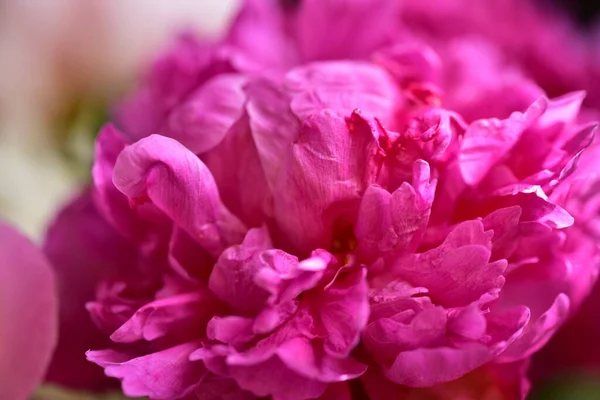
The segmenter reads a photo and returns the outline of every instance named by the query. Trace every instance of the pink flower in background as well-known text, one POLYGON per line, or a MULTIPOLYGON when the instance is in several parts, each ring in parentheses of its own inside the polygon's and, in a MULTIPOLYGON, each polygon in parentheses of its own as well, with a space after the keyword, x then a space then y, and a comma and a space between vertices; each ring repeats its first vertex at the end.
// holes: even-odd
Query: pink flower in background
POLYGON ((92 187, 61 213, 47 235, 45 250, 59 273, 62 305, 61 340, 49 375, 56 382, 102 390, 107 384, 92 366, 80 368, 76 360, 83 352, 110 377, 118 378, 126 395, 163 399, 351 399, 351 392, 382 400, 391 393, 422 398, 524 398, 529 388, 525 370, 530 356, 543 347, 589 293, 597 274, 595 237, 587 231, 596 227, 597 203, 594 194, 594 124, 582 106, 586 94, 577 91, 549 97, 517 63, 505 62, 495 44, 463 38, 446 45, 401 23, 405 10, 393 1, 304 1, 293 11, 259 0, 247 1, 225 39, 214 44, 185 35, 151 67, 141 86, 115 110, 115 125, 105 125, 97 139, 92 187), (74 325, 86 334, 71 339, 74 325))
POLYGON ((6 224, 0 222, 0 257, 2 261, 0 273, 0 373, 2 380, 0 387, 0 398, 6 399, 23 400, 28 399, 42 379, 56 342, 56 333, 57 323, 54 278, 49 264, 39 250, 27 239, 6 224))

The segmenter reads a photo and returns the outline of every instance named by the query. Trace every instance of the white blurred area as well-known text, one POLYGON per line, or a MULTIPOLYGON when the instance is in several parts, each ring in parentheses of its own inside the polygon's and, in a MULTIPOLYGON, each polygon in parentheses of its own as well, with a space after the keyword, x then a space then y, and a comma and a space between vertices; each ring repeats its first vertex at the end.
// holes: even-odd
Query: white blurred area
MULTIPOLYGON (((80 175, 56 148, 63 135, 55 122, 65 116, 73 104, 91 102, 106 104, 119 96, 130 86, 149 59, 178 31, 191 29, 203 35, 220 35, 235 12, 239 0, 0 0, 0 218, 9 220, 35 239, 39 239, 56 209, 74 193, 81 184, 80 175)), ((82 140, 81 150, 88 158, 92 150, 90 141, 82 140)), ((82 138, 91 134, 81 131, 82 138)))

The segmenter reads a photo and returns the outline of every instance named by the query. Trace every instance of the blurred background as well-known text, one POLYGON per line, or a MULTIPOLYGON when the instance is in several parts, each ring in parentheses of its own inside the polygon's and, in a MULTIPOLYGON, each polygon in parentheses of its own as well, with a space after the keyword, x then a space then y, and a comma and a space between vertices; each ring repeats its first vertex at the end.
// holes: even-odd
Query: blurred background
MULTIPOLYGON (((32 238, 39 240, 55 210, 88 181, 95 135, 110 113, 109 105, 118 99, 133 86, 148 62, 178 32, 191 30, 205 36, 219 36, 223 31, 239 6, 239 0, 171 0, 167 1, 131 0, 78 1, 74 0, 0 0, 0 217, 13 222, 32 238)), ((543 387, 535 388, 532 399, 600 399, 600 382, 592 377, 581 375, 566 377, 543 387)), ((584 30, 599 29, 592 22, 599 18, 600 0, 538 0, 546 7, 560 7, 584 30)), ((68 396, 50 391, 40 393, 39 399, 82 398, 78 395, 68 396)))
POLYGON ((106 119, 109 104, 126 92, 151 58, 173 34, 183 30, 191 30, 205 36, 218 36, 236 10, 238 0, 180 0, 158 1, 134 0, 77 1, 71 0, 0 0, 0 216, 16 224, 32 237, 39 238, 51 214, 88 176, 94 136, 98 128, 106 119))

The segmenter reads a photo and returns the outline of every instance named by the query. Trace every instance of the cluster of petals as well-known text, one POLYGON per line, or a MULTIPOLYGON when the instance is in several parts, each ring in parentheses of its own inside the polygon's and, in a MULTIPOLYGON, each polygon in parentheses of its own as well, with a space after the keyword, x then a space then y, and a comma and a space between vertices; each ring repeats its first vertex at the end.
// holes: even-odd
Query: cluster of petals
POLYGON ((116 109, 114 124, 104 126, 97 139, 92 186, 57 217, 44 246, 62 281, 61 297, 87 302, 85 311, 67 300, 61 314, 61 340, 49 377, 56 381, 76 380, 78 385, 104 386, 93 363, 79 367, 76 351, 81 350, 110 377, 120 379, 124 394, 160 400, 191 399, 349 399, 360 394, 373 400, 396 398, 524 398, 528 388, 525 371, 529 357, 543 346, 589 293, 596 277, 598 251, 590 231, 599 206, 594 185, 594 121, 582 107, 583 91, 550 96, 517 67, 493 57, 497 49, 479 40, 454 41, 451 46, 410 30, 398 1, 304 1, 297 5, 248 0, 225 38, 215 45, 184 36, 154 64, 141 87, 116 109))

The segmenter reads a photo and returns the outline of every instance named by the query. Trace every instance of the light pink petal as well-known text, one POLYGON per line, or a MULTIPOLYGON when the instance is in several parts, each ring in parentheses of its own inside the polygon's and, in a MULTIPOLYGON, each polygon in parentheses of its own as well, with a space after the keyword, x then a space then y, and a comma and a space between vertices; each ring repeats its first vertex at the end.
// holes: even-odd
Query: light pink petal
POLYGON ((156 135, 152 135, 128 147, 120 155, 115 166, 113 180, 116 187, 120 190, 134 203, 149 201, 174 220, 177 225, 184 229, 212 254, 217 255, 227 246, 241 242, 245 231, 243 224, 221 203, 216 185, 208 168, 192 153, 173 139, 156 135))
POLYGON ((270 267, 270 269, 263 269, 255 278, 255 282, 260 286, 272 293, 269 303, 277 303, 281 304, 293 300, 304 292, 315 287, 324 275, 324 271, 331 263, 335 263, 335 258, 329 253, 322 250, 318 250, 312 253, 310 258, 298 262, 296 257, 278 250, 270 250, 263 253, 261 257, 264 263, 270 267), (268 277, 276 277, 275 280, 264 279, 268 277))
POLYGON ((5 399, 26 400, 41 382, 55 346, 57 338, 57 304, 55 282, 50 265, 40 250, 12 227, 0 221, 0 257, 2 264, 0 271, 0 397, 5 399))

